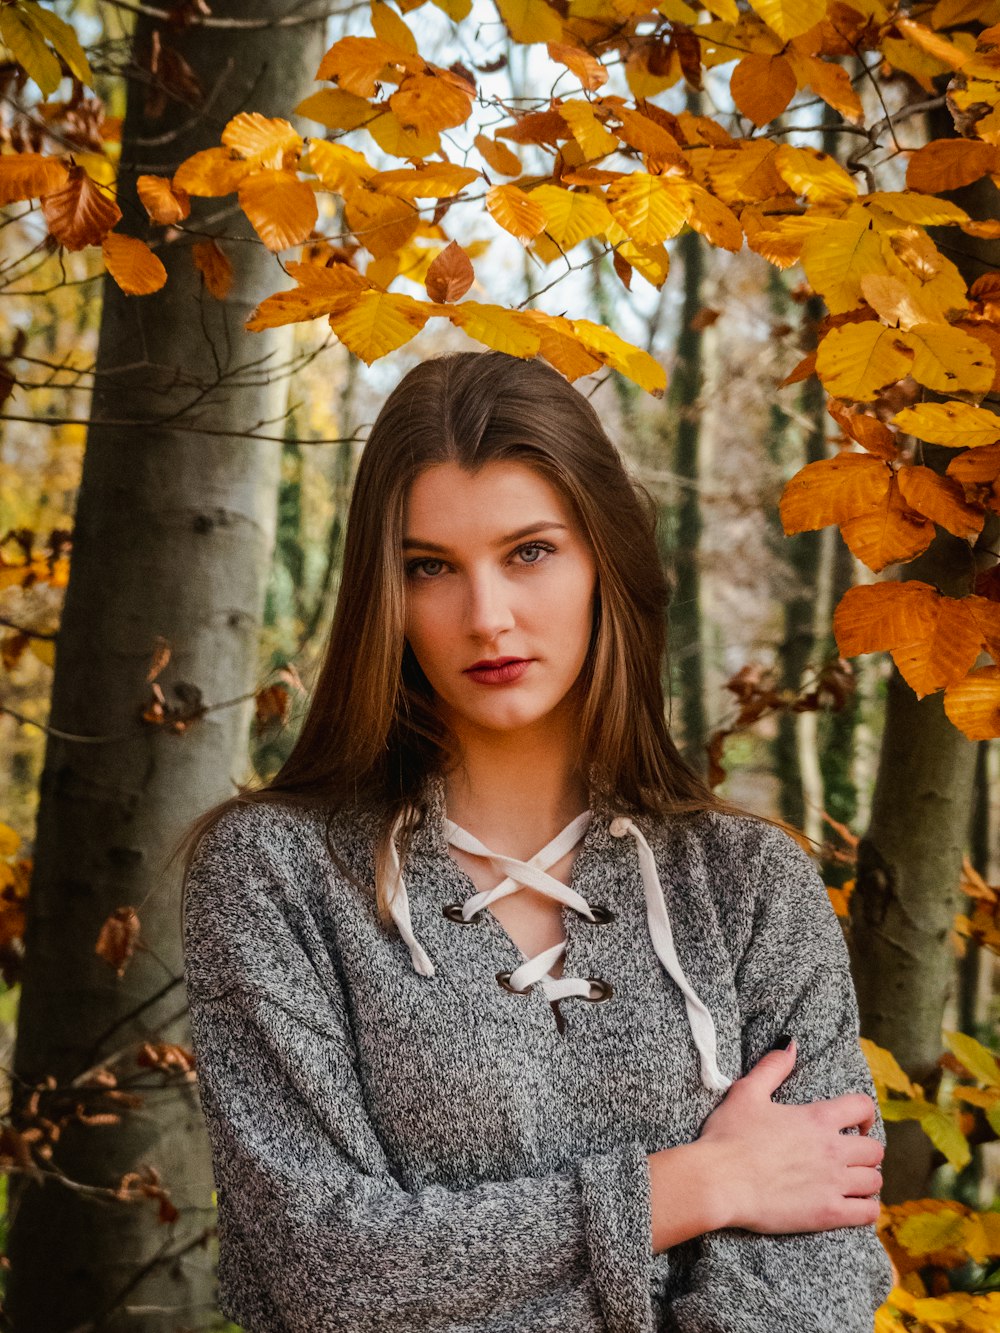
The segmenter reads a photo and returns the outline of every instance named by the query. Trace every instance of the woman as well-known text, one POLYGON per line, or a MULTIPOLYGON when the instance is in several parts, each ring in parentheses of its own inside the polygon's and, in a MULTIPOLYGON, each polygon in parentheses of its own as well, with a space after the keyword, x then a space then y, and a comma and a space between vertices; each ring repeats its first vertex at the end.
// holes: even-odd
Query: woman
POLYGON ((349 514, 340 597, 325 658, 296 747, 275 779, 202 817, 186 878, 185 967, 195 1052, 217 1183, 220 1309, 248 1330, 469 1333, 758 1333, 789 1329, 867 1332, 892 1283, 891 1264, 875 1233, 884 1133, 858 1038, 858 1014, 842 933, 813 864, 782 828, 723 803, 679 757, 666 728, 661 683, 666 600, 649 497, 631 482, 588 401, 546 364, 494 352, 451 355, 417 364, 386 399, 361 458, 349 514))

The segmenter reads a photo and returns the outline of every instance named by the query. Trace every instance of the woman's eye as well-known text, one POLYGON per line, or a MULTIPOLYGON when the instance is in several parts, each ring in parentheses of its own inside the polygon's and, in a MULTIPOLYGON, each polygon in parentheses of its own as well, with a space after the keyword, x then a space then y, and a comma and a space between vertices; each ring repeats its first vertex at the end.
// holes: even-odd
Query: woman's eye
POLYGON ((443 561, 428 558, 412 561, 407 566, 407 574, 413 577, 421 577, 434 578, 436 571, 427 572, 426 566, 432 566, 443 567, 443 561))
POLYGON ((525 558, 522 563, 531 564, 540 563, 540 558, 555 549, 546 543, 529 543, 518 548, 517 553, 523 556, 529 556, 534 555, 535 558, 525 558))

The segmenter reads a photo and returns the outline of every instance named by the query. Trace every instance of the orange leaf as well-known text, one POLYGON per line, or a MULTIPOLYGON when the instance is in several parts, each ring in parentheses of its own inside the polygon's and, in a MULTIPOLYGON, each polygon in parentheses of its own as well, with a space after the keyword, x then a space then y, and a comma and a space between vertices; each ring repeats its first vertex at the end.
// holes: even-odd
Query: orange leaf
POLYGON ((190 213, 190 198, 186 191, 173 185, 168 178, 152 175, 140 175, 136 181, 139 197, 151 220, 162 225, 174 224, 188 217, 190 213))
POLYGON ((867 413, 847 411, 843 403, 836 399, 830 399, 827 403, 827 411, 840 426, 846 435, 861 444, 867 452, 881 459, 892 460, 896 458, 899 452, 895 442, 895 436, 888 426, 878 418, 867 413))
POLYGON ((192 258, 209 291, 216 299, 224 300, 230 291, 233 278, 233 267, 228 257, 215 240, 210 239, 195 244, 192 248, 192 258))
POLYGON ((269 118, 255 112, 249 113, 245 112, 239 114, 228 122, 221 135, 221 142, 244 158, 269 168, 278 169, 285 165, 285 154, 297 156, 303 145, 303 140, 288 120, 280 118, 269 118))
POLYGON ((295 289, 277 293, 265 299, 253 313, 246 326, 250 331, 258 331, 287 324, 301 322, 329 314, 354 298, 357 293, 371 286, 370 282, 355 269, 344 263, 336 263, 327 267, 314 264, 290 262, 285 266, 298 285, 295 289))
POLYGON ((883 462, 866 454, 844 453, 832 458, 809 463, 793 476, 786 485, 779 503, 779 511, 785 534, 791 534, 845 522, 870 509, 886 505, 892 479, 891 472, 883 462))
POLYGON ((893 472, 885 506, 869 510, 841 523, 841 534, 852 553, 876 573, 892 563, 910 560, 929 546, 935 535, 934 524, 908 506, 903 499, 893 472))
POLYGON ((505 145, 491 140, 483 134, 478 134, 475 139, 475 145, 488 165, 501 175, 516 176, 521 173, 521 163, 514 153, 505 145))
POLYGON ((487 209, 497 224, 523 242, 527 242, 540 234, 546 227, 546 214, 540 205, 531 199, 529 195, 514 185, 493 186, 486 194, 487 209))
POLYGON ((989 740, 1000 736, 1000 666, 985 666, 971 671, 965 679, 947 688, 944 695, 944 709, 951 722, 971 740, 989 740))
POLYGON ((956 480, 938 474, 928 467, 917 465, 901 467, 896 474, 896 479, 903 497, 911 508, 928 517, 954 535, 967 540, 976 537, 983 528, 985 516, 980 508, 966 503, 962 487, 956 480))
POLYGON ((361 244, 365 246, 375 258, 382 258, 401 249, 420 227, 421 218, 414 205, 405 200, 383 196, 360 187, 345 197, 345 220, 361 244))
POLYGON ((318 212, 315 194, 308 184, 289 171, 277 170, 262 170, 249 175, 240 185, 238 195, 240 204, 260 238, 269 250, 277 252, 306 241, 317 220, 318 212))
POLYGON ((559 42, 548 42, 547 51, 551 59, 566 66, 579 80, 583 88, 592 91, 602 86, 609 78, 608 71, 603 64, 587 51, 574 46, 559 42))
POLYGON ((454 302, 460 300, 473 284, 475 276, 472 265, 467 254, 457 242, 453 241, 437 255, 428 268, 425 280, 425 288, 430 299, 435 302, 454 302))
POLYGON ((315 77, 321 80, 336 79, 341 88, 359 97, 368 98, 373 95, 380 75, 387 66, 395 66, 407 70, 422 70, 425 66, 423 59, 402 50, 376 37, 359 37, 349 36, 340 39, 326 52, 315 77))
POLYGON ((147 244, 140 239, 113 232, 103 238, 102 251, 107 269, 123 292, 129 295, 147 295, 163 287, 167 279, 167 273, 162 263, 152 252, 147 244))
POLYGON ((1000 164, 1000 149, 976 139, 957 138, 935 140, 918 149, 909 160, 906 176, 907 189, 921 193, 934 194, 958 189, 997 169, 1000 164))
POLYGON ((738 109, 759 128, 776 119, 787 107, 797 89, 797 80, 790 64, 783 56, 752 53, 741 60, 734 69, 731 78, 731 94, 738 109))
POLYGON ((220 197, 236 191, 253 168, 247 163, 233 156, 228 148, 218 147, 196 153, 182 163, 173 176, 173 187, 185 190, 188 194, 207 197, 220 197))
POLYGON ((403 82, 399 90, 389 97, 390 107, 404 127, 424 133, 438 131, 463 125, 469 118, 472 108, 471 97, 453 84, 434 75, 409 75, 403 82))
POLYGON ((39 154, 26 152, 0 155, 0 206, 43 196, 65 186, 69 173, 67 167, 57 159, 39 154))
POLYGON ((520 311, 521 319, 534 326, 539 336, 539 354, 572 382, 581 376, 591 374, 600 369, 602 362, 582 345, 570 321, 563 316, 553 316, 537 310, 520 311))
POLYGON ((60 189, 45 196, 41 202, 50 233, 68 250, 76 251, 101 242, 106 234, 115 226, 122 216, 120 208, 79 165, 69 169, 66 184, 60 189))

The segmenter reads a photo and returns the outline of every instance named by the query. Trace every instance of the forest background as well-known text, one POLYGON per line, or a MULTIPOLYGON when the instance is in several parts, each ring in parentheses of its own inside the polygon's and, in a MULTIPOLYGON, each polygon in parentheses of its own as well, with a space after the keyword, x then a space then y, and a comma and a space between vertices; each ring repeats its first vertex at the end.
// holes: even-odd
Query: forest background
POLYGON ((1000 0, 940 0, 933 4, 599 0, 410 0, 343 5, 278 1, 2 0, 0 77, 0 403, 0 750, 6 801, 0 836, 0 961, 7 1097, 0 1138, 6 1198, 3 1319, 16 1329, 224 1328, 213 1308, 214 1198, 184 1014, 173 841, 201 809, 278 766, 292 743, 332 616, 352 470, 381 399, 416 359, 471 345, 545 357, 587 394, 660 508, 663 559, 672 577, 670 723, 686 754, 732 800, 786 818, 815 856, 850 945, 865 1044, 889 1132, 881 1233, 899 1275, 877 1331, 1000 1327, 1000 1025, 996 957, 1000 949, 1000 575, 1000 327, 1000 0))

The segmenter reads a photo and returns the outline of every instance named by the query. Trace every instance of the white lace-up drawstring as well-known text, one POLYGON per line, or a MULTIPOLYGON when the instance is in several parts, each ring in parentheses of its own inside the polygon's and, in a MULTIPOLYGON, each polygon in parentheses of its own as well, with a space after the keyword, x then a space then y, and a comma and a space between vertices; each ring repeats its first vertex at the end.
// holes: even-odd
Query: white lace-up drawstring
MULTIPOLYGON (((713 1091, 725 1091, 732 1083, 718 1068, 716 1033, 712 1016, 685 976, 675 950, 669 917, 652 850, 638 826, 626 816, 613 818, 609 831, 615 838, 631 834, 635 840, 645 895, 649 934, 656 954, 684 996, 688 1019, 700 1059, 703 1086, 713 1091)), ((462 905, 461 916, 466 922, 498 900, 529 886, 595 921, 592 909, 583 896, 545 872, 582 839, 591 821, 593 812, 587 811, 577 817, 527 862, 494 852, 454 822, 444 819, 446 840, 458 849, 483 857, 507 876, 491 890, 474 894, 462 905)), ((569 977, 552 978, 548 973, 567 949, 564 940, 520 964, 507 978, 511 990, 526 991, 537 982, 550 1002, 573 996, 593 999, 591 978, 569 977)), ((434 975, 435 967, 413 933, 406 890, 395 841, 402 819, 401 813, 390 840, 389 863, 394 893, 390 900, 390 912, 409 951, 414 970, 424 976, 434 975)))

